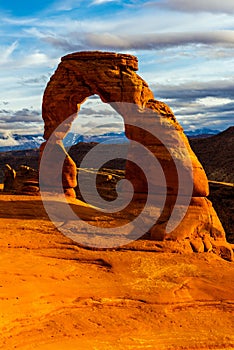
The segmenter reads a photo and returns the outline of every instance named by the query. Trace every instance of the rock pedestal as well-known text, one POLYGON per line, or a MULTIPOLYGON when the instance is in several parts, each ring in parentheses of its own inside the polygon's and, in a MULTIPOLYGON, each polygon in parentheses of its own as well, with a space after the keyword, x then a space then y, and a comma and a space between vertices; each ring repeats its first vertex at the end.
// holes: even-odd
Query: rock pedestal
MULTIPOLYGON (((137 58, 131 55, 102 52, 78 52, 63 57, 56 71, 50 80, 46 88, 43 99, 42 114, 45 126, 44 138, 48 140, 53 133, 53 141, 57 146, 58 152, 64 152, 65 162, 63 168, 62 182, 66 193, 74 194, 73 190, 76 185, 76 168, 73 161, 67 154, 62 144, 62 140, 68 132, 80 106, 88 97, 97 94, 104 103, 108 103, 123 116, 125 127, 125 132, 127 137, 145 146, 158 160, 165 176, 167 188, 167 195, 166 202, 160 217, 150 231, 151 238, 155 240, 179 240, 190 239, 193 251, 210 251, 210 244, 215 246, 217 241, 222 242, 226 245, 225 233, 211 203, 205 198, 208 194, 208 183, 206 175, 196 156, 191 149, 188 141, 170 108, 164 103, 154 99, 154 95, 144 80, 136 74, 138 67, 137 58), (187 212, 180 224, 170 234, 166 234, 166 227, 176 202, 178 193, 184 198, 191 197, 187 212), (185 175, 183 184, 181 185, 178 173, 178 166, 185 175), (191 196, 187 190, 192 179, 191 196), (57 127, 63 122, 63 128, 59 131, 57 127)), ((126 178, 132 182, 136 195, 140 194, 138 198, 147 194, 147 185, 140 176, 135 165, 127 160, 126 173, 126 178)), ((46 179, 48 187, 53 187, 53 177, 49 173, 54 171, 52 165, 46 179)), ((160 193, 160 187, 156 180, 155 191, 160 193)))

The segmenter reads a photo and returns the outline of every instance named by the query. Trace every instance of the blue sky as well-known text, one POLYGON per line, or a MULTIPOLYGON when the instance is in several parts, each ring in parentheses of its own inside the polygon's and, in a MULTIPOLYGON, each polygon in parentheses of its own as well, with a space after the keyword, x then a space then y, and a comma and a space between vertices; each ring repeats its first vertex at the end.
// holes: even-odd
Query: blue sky
MULTIPOLYGON (((0 1, 1 22, 0 27, 0 47, 1 51, 0 62, 0 136, 15 133, 43 133, 43 126, 41 115, 41 107, 42 95, 49 78, 56 68, 61 56, 80 50, 102 50, 135 54, 139 60, 139 73, 148 83, 155 94, 155 98, 168 103, 185 129, 194 129, 204 127, 223 130, 234 123, 234 0, 199 0, 195 1, 181 0, 65 0, 59 1, 35 0, 33 1, 0 1)), ((84 119, 90 117, 90 110, 95 108, 94 101, 90 100, 83 110, 84 119)))

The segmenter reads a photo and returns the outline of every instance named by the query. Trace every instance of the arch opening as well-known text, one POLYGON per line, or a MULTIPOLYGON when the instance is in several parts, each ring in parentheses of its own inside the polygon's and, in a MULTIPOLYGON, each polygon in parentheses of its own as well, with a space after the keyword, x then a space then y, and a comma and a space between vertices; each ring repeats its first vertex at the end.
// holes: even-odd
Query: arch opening
MULTIPOLYGON (((102 151, 106 153, 111 146, 122 148, 127 146, 126 145, 129 141, 125 134, 125 129, 123 117, 108 103, 104 103, 99 96, 95 94, 89 97, 81 104, 76 117, 72 123, 71 128, 63 140, 63 144, 68 151, 69 155, 75 163, 77 168, 77 179, 80 172, 84 172, 87 177, 92 173, 97 171, 97 179, 96 183, 98 192, 102 198, 108 201, 114 201, 117 197, 116 187, 119 181, 125 178, 126 159, 122 158, 117 158, 111 159, 103 164, 100 169, 93 169, 92 164, 87 168, 81 168, 80 165, 82 161, 89 151, 94 148, 97 144, 102 143, 103 147, 102 151)), ((79 181, 77 181, 77 187, 75 188, 76 196, 79 199, 85 201, 79 189, 79 181)), ((126 158, 127 156, 127 147, 126 149, 126 158)), ((100 154, 100 158, 104 155, 100 154)))

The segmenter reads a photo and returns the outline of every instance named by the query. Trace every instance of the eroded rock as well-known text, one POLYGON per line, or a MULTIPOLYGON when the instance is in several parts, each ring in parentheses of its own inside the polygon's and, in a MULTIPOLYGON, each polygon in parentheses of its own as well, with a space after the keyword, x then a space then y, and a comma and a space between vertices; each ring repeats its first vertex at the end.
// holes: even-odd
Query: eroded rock
POLYGON ((6 168, 4 182, 4 186, 3 191, 8 192, 19 194, 30 194, 34 195, 39 194, 39 190, 38 171, 28 166, 22 165, 19 166, 16 170, 12 168, 11 167, 10 165, 6 164, 6 168))
MULTIPOLYGON (((165 206, 159 219, 150 231, 152 240, 181 240, 190 239, 194 251, 211 251, 211 240, 226 241, 223 228, 210 202, 205 197, 209 194, 207 178, 203 168, 191 148, 182 128, 177 121, 172 111, 165 103, 155 100, 152 92, 145 81, 135 73, 138 68, 137 58, 130 55, 101 52, 79 52, 64 56, 55 73, 51 78, 44 93, 42 110, 45 127, 44 139, 48 140, 51 136, 58 152, 64 152, 65 163, 63 167, 63 186, 66 193, 73 196, 76 185, 76 168, 73 162, 66 152, 62 144, 62 140, 68 132, 80 106, 90 95, 98 94, 104 103, 109 103, 124 119, 126 136, 130 139, 140 143, 147 147, 159 161, 166 179, 167 189, 167 198, 165 206), (188 181, 193 181, 192 197, 187 213, 177 228, 167 235, 166 226, 175 204, 179 186, 174 162, 176 158, 183 172, 189 172, 189 163, 192 163, 192 173, 187 177, 188 181), (158 138, 150 129, 159 127, 158 138), (134 112, 127 104, 135 105, 134 112), (63 122, 63 129, 55 129, 63 122), (159 139, 163 135, 163 141, 159 139), (204 242, 204 231, 206 237, 204 242), (170 155, 174 153, 174 158, 170 155)), ((147 195, 147 186, 133 163, 127 161, 126 170, 126 176, 134 185, 135 193, 141 196, 147 195)), ((53 188, 55 176, 53 166, 48 163, 48 176, 43 179, 49 188, 53 188)), ((188 185, 185 180, 184 187, 180 186, 181 195, 187 196, 186 189, 188 185)), ((155 183, 155 190, 160 192, 160 186, 155 183)))

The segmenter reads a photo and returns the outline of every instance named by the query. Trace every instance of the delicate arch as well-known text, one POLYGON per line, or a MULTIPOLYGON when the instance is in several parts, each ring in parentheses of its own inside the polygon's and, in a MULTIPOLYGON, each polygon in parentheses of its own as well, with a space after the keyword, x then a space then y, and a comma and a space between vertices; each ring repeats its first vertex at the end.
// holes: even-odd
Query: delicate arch
MULTIPOLYGON (((99 96, 104 103, 108 103, 123 116, 126 136, 139 142, 152 149, 162 165, 167 180, 168 192, 167 201, 161 219, 151 231, 152 239, 165 239, 165 224, 169 219, 175 201, 176 187, 173 164, 168 160, 161 144, 146 131, 140 127, 131 127, 131 118, 137 119, 139 126, 148 113, 144 111, 144 106, 153 113, 154 118, 149 118, 150 122, 157 122, 161 124, 166 121, 167 125, 171 125, 182 141, 192 161, 193 173, 193 197, 186 216, 179 227, 171 236, 178 240, 193 236, 201 239, 201 232, 206 232, 213 237, 224 239, 225 235, 221 225, 211 204, 207 205, 208 186, 208 182, 204 170, 191 149, 181 126, 177 122, 172 111, 166 104, 155 100, 152 92, 145 81, 136 74, 138 67, 138 59, 131 55, 95 51, 97 52, 81 52, 70 54, 62 58, 61 62, 48 84, 43 97, 42 114, 45 125, 44 139, 48 140, 50 136, 61 123, 68 119, 64 132, 58 136, 56 141, 59 147, 64 151, 61 141, 69 130, 80 106, 87 98, 95 94, 99 96), (136 105, 136 113, 132 116, 127 107, 122 102, 136 105), (68 118, 74 114, 74 118, 68 118)), ((71 158, 67 155, 64 168, 63 181, 66 194, 74 195, 73 189, 76 185, 76 167, 71 158)), ((126 174, 135 184, 135 190, 139 193, 143 194, 146 190, 131 164, 127 163, 126 174)), ((175 140, 170 134, 170 128, 166 128, 165 135, 170 141, 170 147, 177 152, 175 140)), ((53 185, 48 177, 48 187, 53 185)), ((182 165, 185 160, 181 159, 182 165)))

